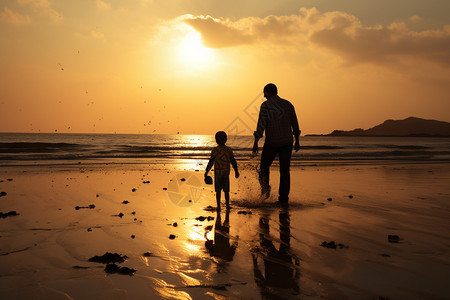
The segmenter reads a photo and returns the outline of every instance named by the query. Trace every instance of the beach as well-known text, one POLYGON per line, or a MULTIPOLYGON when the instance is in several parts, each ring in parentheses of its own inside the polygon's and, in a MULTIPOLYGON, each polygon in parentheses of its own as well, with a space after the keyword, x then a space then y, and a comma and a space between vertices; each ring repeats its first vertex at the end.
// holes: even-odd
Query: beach
POLYGON ((239 180, 231 176, 231 210, 215 211, 215 197, 212 187, 203 183, 204 161, 200 166, 131 164, 87 164, 20 166, 3 166, 0 171, 0 203, 0 291, 3 299, 270 299, 448 299, 450 292, 448 284, 450 257, 449 185, 450 165, 445 163, 419 163, 299 165, 291 168, 290 207, 278 207, 274 205, 278 182, 278 169, 273 166, 271 175, 272 197, 264 201, 260 200, 255 170, 243 167, 239 180), (108 253, 118 253, 123 259, 112 272, 105 272, 106 264, 88 260, 108 253))

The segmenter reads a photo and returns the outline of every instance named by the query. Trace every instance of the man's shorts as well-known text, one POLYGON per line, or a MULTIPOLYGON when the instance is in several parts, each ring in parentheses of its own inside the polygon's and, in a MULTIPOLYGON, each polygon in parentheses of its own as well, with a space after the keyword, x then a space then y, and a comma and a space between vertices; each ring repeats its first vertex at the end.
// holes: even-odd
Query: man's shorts
POLYGON ((230 189, 229 176, 228 174, 215 174, 215 178, 214 182, 215 186, 215 191, 216 193, 221 191, 222 190, 225 192, 229 192, 230 189))

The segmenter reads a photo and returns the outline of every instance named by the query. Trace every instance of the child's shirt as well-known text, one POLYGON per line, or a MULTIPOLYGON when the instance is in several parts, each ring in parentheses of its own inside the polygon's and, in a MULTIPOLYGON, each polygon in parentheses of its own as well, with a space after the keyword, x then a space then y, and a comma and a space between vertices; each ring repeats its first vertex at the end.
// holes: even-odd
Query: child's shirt
POLYGON ((211 159, 214 159, 214 173, 217 174, 222 174, 229 175, 230 173, 230 163, 235 162, 234 156, 232 150, 228 147, 224 145, 214 147, 211 153, 211 159))

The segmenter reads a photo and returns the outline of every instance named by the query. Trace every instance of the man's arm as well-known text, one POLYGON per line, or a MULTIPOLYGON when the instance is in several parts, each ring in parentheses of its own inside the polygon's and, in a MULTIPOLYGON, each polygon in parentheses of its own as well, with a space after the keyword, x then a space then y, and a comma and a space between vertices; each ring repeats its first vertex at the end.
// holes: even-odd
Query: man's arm
POLYGON ((262 137, 268 121, 268 113, 265 103, 261 104, 258 120, 256 131, 254 133, 255 140, 254 141, 253 151, 253 155, 256 155, 258 152, 258 142, 261 137, 262 137))
POLYGON ((294 148, 296 152, 300 149, 299 138, 301 131, 299 128, 298 120, 296 114, 294 106, 291 103, 291 110, 290 117, 291 125, 293 132, 294 138, 295 136, 295 141, 294 148))

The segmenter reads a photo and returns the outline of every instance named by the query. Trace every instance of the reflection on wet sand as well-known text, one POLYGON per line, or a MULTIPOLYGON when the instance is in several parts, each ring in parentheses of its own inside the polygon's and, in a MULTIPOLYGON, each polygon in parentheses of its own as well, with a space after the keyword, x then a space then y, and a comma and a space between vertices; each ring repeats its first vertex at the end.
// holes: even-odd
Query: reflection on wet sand
POLYGON ((225 218, 223 224, 221 220, 221 215, 218 210, 217 213, 214 231, 214 241, 208 238, 207 231, 205 234, 206 241, 205 242, 205 247, 210 255, 211 256, 219 259, 218 264, 218 271, 221 271, 225 266, 227 262, 231 262, 236 252, 236 250, 238 243, 235 239, 230 245, 230 225, 229 218, 230 210, 226 209, 225 218))
POLYGON ((283 298, 289 295, 298 295, 300 291, 299 284, 300 271, 299 268, 299 260, 292 251, 290 247, 290 218, 288 210, 284 208, 279 212, 279 234, 280 232, 279 248, 277 249, 274 244, 275 239, 270 236, 269 216, 265 215, 261 216, 259 222, 259 247, 256 247, 256 251, 252 251, 253 263, 253 268, 255 280, 261 291, 261 295, 270 299, 283 298), (260 269, 258 262, 258 257, 262 258, 264 265, 264 274, 260 269))

